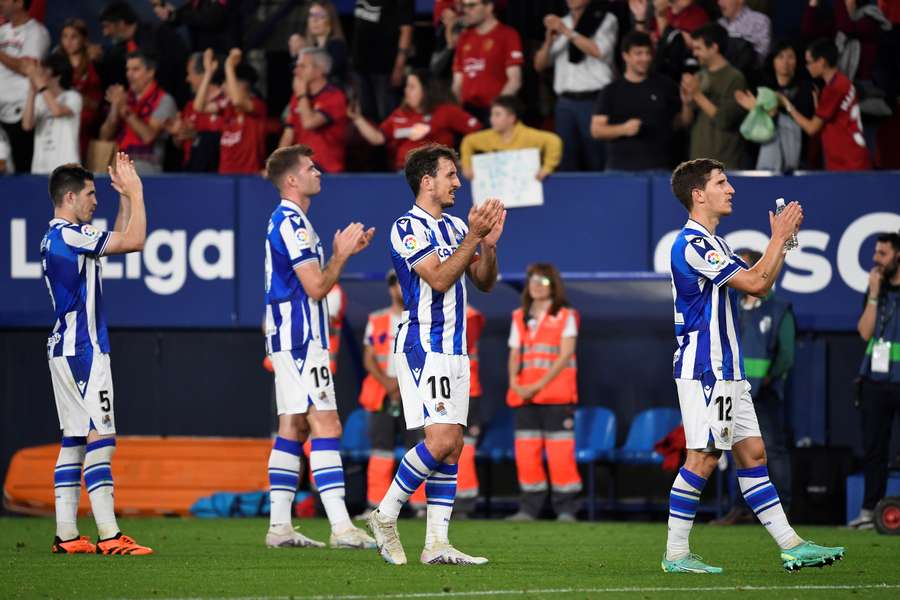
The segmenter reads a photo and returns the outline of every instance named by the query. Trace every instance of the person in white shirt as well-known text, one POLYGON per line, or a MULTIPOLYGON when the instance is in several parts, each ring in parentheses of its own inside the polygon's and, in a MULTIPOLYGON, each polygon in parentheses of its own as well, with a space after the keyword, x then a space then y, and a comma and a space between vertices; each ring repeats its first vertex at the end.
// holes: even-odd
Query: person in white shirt
POLYGON ((5 130, 10 142, 14 162, 22 172, 27 172, 30 165, 33 146, 33 138, 31 134, 23 130, 21 122, 30 82, 25 74, 26 64, 44 59, 49 49, 50 39, 47 29, 39 22, 30 18, 28 12, 32 0, 0 0, 0 14, 7 22, 0 27, 0 124, 5 130))
POLYGON ((71 87, 73 71, 68 58, 60 54, 52 54, 43 64, 29 63, 26 67, 30 85, 22 119, 22 128, 26 131, 35 130, 33 159, 31 165, 31 173, 50 173, 61 164, 80 163, 79 150, 79 133, 82 96, 71 87))

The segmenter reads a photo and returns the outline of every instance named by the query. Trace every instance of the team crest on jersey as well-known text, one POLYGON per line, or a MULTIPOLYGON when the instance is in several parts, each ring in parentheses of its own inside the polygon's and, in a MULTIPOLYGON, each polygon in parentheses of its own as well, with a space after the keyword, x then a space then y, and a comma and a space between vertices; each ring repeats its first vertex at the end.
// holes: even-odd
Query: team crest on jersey
POLYGON ((727 426, 722 428, 721 434, 722 438, 727 439, 729 436, 729 429, 727 426))
POLYGON ((309 244, 309 236, 308 231, 304 228, 300 228, 295 231, 295 236, 298 243, 303 244, 309 244))
POLYGON ((712 266, 715 267, 719 266, 724 260, 720 253, 715 250, 708 250, 704 256, 704 260, 712 266))
POLYGON ((90 224, 84 224, 81 228, 81 233, 87 237, 91 239, 96 239, 100 236, 100 232, 96 228, 90 224))
POLYGON ((418 244, 415 236, 411 234, 404 237, 402 241, 405 248, 409 251, 413 251, 417 249, 418 244))
POLYGON ((107 427, 109 427, 112 425, 112 421, 110 415, 109 416, 108 414, 103 416, 102 420, 102 424, 107 427))
POLYGON ((767 333, 771 329, 772 323, 772 317, 767 315, 761 319, 759 326, 760 332, 763 334, 767 333))

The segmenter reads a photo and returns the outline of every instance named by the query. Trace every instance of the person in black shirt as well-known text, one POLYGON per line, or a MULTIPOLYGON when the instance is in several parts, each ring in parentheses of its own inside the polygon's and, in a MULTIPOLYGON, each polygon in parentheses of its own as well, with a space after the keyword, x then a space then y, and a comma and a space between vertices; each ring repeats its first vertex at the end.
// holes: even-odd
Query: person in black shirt
POLYGON ((671 144, 673 128, 681 126, 685 122, 678 87, 670 78, 651 72, 650 68, 653 59, 651 38, 644 32, 632 31, 622 41, 622 55, 625 65, 625 75, 605 87, 598 97, 591 124, 591 134, 594 138, 608 141, 607 170, 637 171, 670 168, 672 160, 671 144))

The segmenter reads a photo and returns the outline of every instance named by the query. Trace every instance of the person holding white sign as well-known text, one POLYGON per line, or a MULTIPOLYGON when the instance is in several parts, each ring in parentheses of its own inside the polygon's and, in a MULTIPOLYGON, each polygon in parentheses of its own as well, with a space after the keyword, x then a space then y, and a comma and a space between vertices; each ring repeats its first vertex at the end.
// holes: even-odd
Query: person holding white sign
POLYGON ((541 166, 535 177, 542 181, 559 166, 562 155, 562 139, 554 133, 529 127, 520 122, 521 104, 515 96, 501 96, 492 101, 490 118, 491 128, 466 135, 461 142, 461 153, 462 170, 465 177, 470 180, 475 179, 472 164, 472 156, 479 153, 532 148, 537 148, 541 155, 541 166))

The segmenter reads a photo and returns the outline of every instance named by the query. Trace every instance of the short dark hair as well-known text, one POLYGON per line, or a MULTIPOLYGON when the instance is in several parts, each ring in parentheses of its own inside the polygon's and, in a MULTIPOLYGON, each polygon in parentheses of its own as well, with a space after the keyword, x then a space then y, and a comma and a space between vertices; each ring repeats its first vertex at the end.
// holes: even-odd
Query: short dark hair
POLYGON ((298 144, 277 149, 270 155, 266 162, 266 176, 279 191, 283 180, 288 171, 298 166, 301 156, 311 157, 314 151, 308 146, 302 144, 298 144))
POLYGON ((829 66, 833 67, 837 65, 838 55, 838 50, 834 40, 827 38, 821 38, 811 43, 807 48, 807 52, 812 56, 813 60, 824 59, 829 66))
POLYGON ((626 53, 635 47, 646 47, 652 50, 653 46, 650 36, 646 33, 641 31, 634 30, 626 34, 621 43, 621 52, 626 53))
POLYGON ((892 232, 887 232, 885 233, 880 233, 876 238, 876 242, 881 243, 889 243, 892 247, 895 252, 900 252, 900 234, 892 232))
POLYGON ((145 68, 149 70, 156 70, 158 65, 158 60, 156 56, 150 53, 139 50, 137 50, 126 53, 126 61, 132 59, 140 59, 145 68))
POLYGON ((498 106, 505 109, 520 119, 523 111, 522 104, 516 96, 512 95, 502 95, 497 97, 491 102, 491 106, 498 106))
POLYGON ((114 23, 115 22, 124 22, 129 25, 137 22, 138 18, 136 13, 129 3, 121 0, 110 3, 102 9, 99 15, 99 20, 101 23, 106 22, 114 23))
POLYGON ((717 23, 707 23, 689 34, 694 40, 702 40, 705 46, 710 47, 714 44, 718 46, 718 52, 723 55, 726 54, 728 45, 728 33, 726 29, 717 23))
POLYGON ((83 190, 87 181, 94 181, 94 174, 77 163, 68 163, 60 166, 54 169, 50 175, 48 187, 50 196, 54 206, 60 206, 65 195, 70 192, 77 194, 83 190))
POLYGON ((407 154, 404 167, 405 177, 414 195, 418 197, 422 178, 427 175, 433 177, 437 175, 439 160, 443 158, 452 162, 458 166, 459 159, 457 153, 451 148, 444 145, 433 143, 412 150, 407 154))
POLYGON ((73 70, 69 58, 57 52, 53 52, 44 60, 44 66, 50 70, 52 76, 59 77, 60 86, 66 90, 70 89, 72 85, 73 75, 73 70))
POLYGON ((693 207, 692 192, 695 189, 703 189, 708 181, 713 171, 720 170, 724 172, 725 168, 723 164, 717 160, 706 158, 699 158, 683 162, 676 167, 671 178, 671 187, 674 194, 690 213, 693 207))

